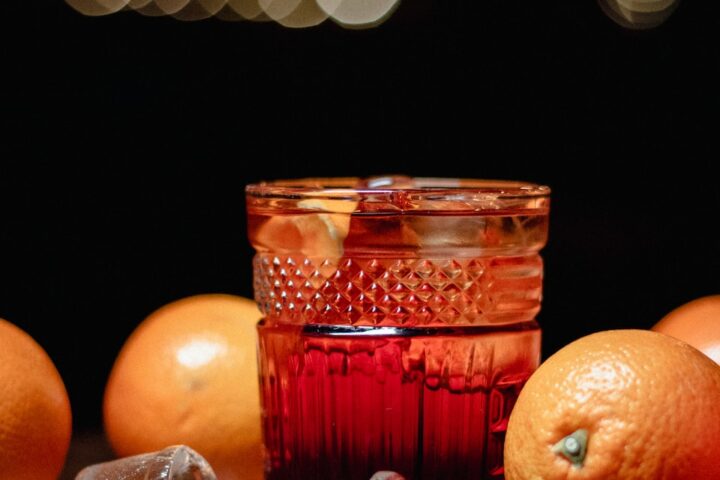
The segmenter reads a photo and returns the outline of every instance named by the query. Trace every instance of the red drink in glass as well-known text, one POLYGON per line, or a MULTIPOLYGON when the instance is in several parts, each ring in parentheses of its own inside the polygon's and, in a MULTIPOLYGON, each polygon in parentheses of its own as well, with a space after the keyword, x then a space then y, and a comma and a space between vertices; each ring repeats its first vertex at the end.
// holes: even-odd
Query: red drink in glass
POLYGON ((540 331, 535 320, 541 302, 542 262, 538 252, 546 241, 549 201, 547 187, 521 183, 388 177, 363 181, 356 179, 322 179, 266 183, 248 187, 249 237, 257 252, 254 262, 255 296, 265 316, 258 330, 267 479, 369 479, 375 471, 394 470, 408 479, 466 479, 503 478, 502 450, 507 419, 521 387, 540 362, 540 331))

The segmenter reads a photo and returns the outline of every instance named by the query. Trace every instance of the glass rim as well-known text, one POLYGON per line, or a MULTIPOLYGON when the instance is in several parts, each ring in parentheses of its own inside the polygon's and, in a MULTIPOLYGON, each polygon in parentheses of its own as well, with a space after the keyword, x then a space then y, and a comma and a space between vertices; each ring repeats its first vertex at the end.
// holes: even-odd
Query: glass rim
POLYGON ((409 210, 488 211, 502 209, 537 209, 546 208, 551 191, 549 187, 540 184, 520 181, 419 177, 383 176, 364 179, 356 177, 286 179, 260 182, 246 186, 247 199, 265 203, 272 200, 297 202, 302 210, 303 203, 309 206, 308 210, 335 211, 337 202, 302 202, 308 200, 361 201, 376 205, 378 210, 409 210))

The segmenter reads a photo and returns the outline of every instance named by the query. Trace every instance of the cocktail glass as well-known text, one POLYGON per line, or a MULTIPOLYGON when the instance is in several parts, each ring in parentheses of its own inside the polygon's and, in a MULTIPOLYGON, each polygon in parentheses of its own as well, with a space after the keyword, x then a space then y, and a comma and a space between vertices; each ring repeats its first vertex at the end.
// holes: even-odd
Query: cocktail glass
POLYGON ((518 182, 395 177, 282 180, 246 187, 250 242, 257 251, 254 261, 254 295, 265 317, 258 327, 261 394, 267 480, 320 479, 367 480, 377 471, 395 471, 407 479, 491 479, 503 477, 503 446, 508 417, 522 386, 540 362, 540 330, 535 319, 541 304, 543 265, 539 252, 547 240, 550 189, 543 186, 518 182))

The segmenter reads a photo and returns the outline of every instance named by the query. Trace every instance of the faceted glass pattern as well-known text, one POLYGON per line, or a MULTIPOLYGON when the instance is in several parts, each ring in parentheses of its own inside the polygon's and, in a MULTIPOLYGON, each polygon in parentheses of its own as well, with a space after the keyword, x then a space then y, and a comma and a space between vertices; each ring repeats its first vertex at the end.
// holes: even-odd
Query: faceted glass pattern
POLYGON ((259 254, 254 259, 254 284, 256 299, 265 316, 280 324, 323 324, 327 325, 424 327, 432 326, 493 325, 525 321, 534 318, 540 307, 543 268, 540 255, 534 254, 524 256, 434 259, 343 258, 338 260, 287 255, 259 254))

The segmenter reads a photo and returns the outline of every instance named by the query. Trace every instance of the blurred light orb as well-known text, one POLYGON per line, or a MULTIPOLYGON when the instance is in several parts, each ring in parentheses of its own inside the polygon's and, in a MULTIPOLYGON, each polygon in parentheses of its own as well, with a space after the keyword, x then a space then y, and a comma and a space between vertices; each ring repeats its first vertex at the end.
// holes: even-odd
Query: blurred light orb
POLYGON ((126 9, 130 9, 135 10, 146 6, 154 0, 130 0, 127 4, 126 9))
POLYGON ((263 21, 272 20, 265 13, 258 0, 228 0, 227 5, 240 16, 247 20, 258 21, 263 21))
POLYGON ((630 29, 639 30, 655 28, 663 24, 672 14, 678 6, 680 2, 679 0, 599 0, 599 4, 602 10, 615 22, 621 26, 630 29))
POLYGON ((247 20, 233 10, 227 3, 215 16, 215 18, 223 21, 230 22, 242 21, 247 20))
MULTIPOLYGON (((273 20, 279 24, 288 28, 305 28, 319 25, 329 18, 342 27, 352 29, 372 28, 381 24, 389 18, 399 6, 401 0, 65 0, 69 5, 81 14, 92 16, 108 15, 123 10, 133 10, 145 16, 170 16, 181 21, 195 21, 214 17, 226 21, 264 21, 273 20)), ((621 0, 627 2, 640 0, 621 0)))
POLYGON ((349 28, 371 28, 380 25, 391 16, 394 11, 400 4, 400 0, 316 0, 320 8, 326 12, 332 19, 342 26, 349 28))
POLYGON ((125 8, 130 0, 66 0, 69 5, 76 10, 84 15, 91 16, 101 16, 115 13, 125 8))
POLYGON ((192 0, 154 0, 155 5, 161 10, 167 14, 171 15, 178 12, 187 6, 192 0))
POLYGON ((287 16, 276 20, 280 24, 289 28, 306 28, 316 26, 324 22, 329 16, 326 12, 319 7, 316 0, 301 0, 301 2, 293 12, 287 16))
POLYGON ((145 16, 154 17, 166 16, 168 14, 160 8, 155 2, 156 1, 151 0, 151 1, 144 4, 135 9, 139 13, 145 16))
POLYGON ((183 21, 194 21, 206 19, 212 17, 226 6, 227 0, 190 0, 184 8, 172 14, 173 18, 183 21))
POLYGON ((291 15, 299 6, 302 0, 258 0, 258 3, 264 12, 271 18, 277 21, 291 15))

